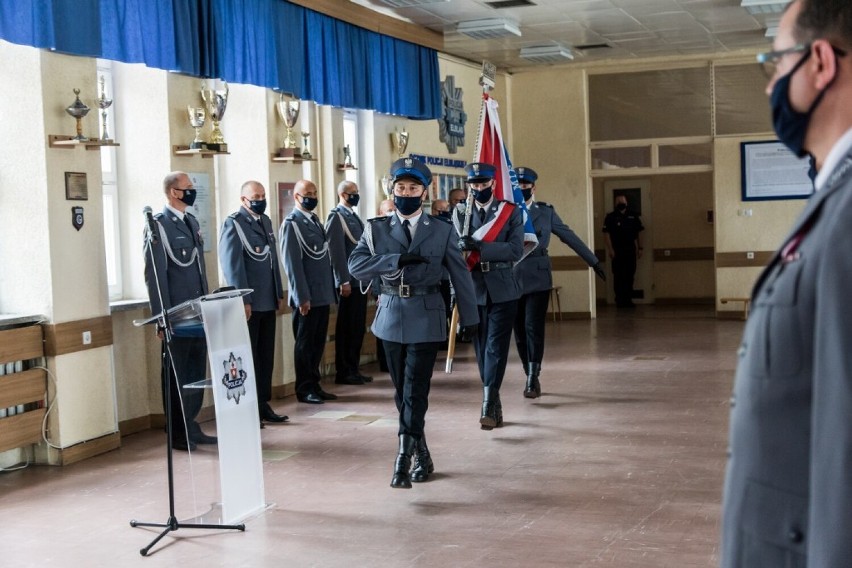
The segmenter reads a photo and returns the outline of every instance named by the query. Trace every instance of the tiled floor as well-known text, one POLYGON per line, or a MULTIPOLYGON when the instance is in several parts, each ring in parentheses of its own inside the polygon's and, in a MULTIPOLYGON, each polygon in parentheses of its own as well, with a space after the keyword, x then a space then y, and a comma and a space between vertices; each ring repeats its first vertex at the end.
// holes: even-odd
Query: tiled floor
MULTIPOLYGON (((275 409, 291 416, 291 424, 267 426, 262 432, 266 498, 275 505, 246 523, 246 532, 182 529, 165 537, 145 559, 138 552, 156 536, 155 530, 128 526, 131 519, 161 522, 169 515, 162 432, 153 431, 124 438, 121 449, 66 468, 34 467, 0 476, 0 566, 16 567, 215 567, 515 567, 687 567, 716 565, 729 398, 741 322, 715 320, 710 310, 641 308, 631 313, 602 310, 597 320, 548 323, 548 343, 542 375, 544 397, 533 401, 524 399, 521 366, 513 350, 502 393, 505 428, 482 432, 478 424, 481 390, 470 345, 461 346, 452 375, 445 375, 440 359, 433 380, 426 430, 437 470, 433 479, 408 491, 389 488, 396 447, 396 423, 389 378, 371 365, 362 369, 377 378, 366 386, 325 387, 341 396, 339 401, 321 406, 298 404, 292 398, 274 402, 275 409)), ((215 453, 204 447, 193 454, 191 471, 185 454, 176 454, 177 512, 182 519, 203 512, 216 496, 215 453)))

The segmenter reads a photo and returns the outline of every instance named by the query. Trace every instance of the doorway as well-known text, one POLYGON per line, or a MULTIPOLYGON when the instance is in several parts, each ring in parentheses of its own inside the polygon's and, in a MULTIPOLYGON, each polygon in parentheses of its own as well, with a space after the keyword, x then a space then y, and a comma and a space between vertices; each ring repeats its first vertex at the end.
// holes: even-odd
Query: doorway
MULTIPOLYGON (((644 248, 643 255, 637 260, 637 268, 633 288, 633 302, 640 304, 654 304, 653 263, 653 233, 650 191, 650 180, 616 180, 604 182, 604 209, 607 213, 613 211, 615 196, 624 195, 628 200, 628 210, 640 216, 644 229, 641 233, 640 240, 644 248)), ((614 290, 611 281, 607 286, 606 300, 608 304, 615 304, 614 290)), ((609 279, 612 275, 610 270, 609 279)))

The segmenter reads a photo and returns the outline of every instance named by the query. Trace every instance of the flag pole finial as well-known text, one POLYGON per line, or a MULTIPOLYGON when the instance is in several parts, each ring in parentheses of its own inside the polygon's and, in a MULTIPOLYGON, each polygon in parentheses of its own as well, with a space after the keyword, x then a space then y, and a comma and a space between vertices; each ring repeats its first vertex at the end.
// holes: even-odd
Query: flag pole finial
POLYGON ((496 82, 496 66, 488 61, 483 60, 482 65, 482 71, 479 79, 479 83, 482 87, 484 96, 486 95, 495 88, 496 82))

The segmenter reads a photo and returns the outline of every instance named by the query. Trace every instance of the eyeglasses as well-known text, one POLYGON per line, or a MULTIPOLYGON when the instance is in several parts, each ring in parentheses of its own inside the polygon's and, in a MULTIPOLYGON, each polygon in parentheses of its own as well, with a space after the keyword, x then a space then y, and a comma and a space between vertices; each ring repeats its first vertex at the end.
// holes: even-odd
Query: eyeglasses
POLYGON ((768 79, 773 78, 776 73, 778 64, 784 56, 795 53, 802 53, 810 50, 811 44, 807 43, 799 44, 789 48, 781 50, 778 50, 757 54, 757 61, 760 65, 763 72, 768 79))

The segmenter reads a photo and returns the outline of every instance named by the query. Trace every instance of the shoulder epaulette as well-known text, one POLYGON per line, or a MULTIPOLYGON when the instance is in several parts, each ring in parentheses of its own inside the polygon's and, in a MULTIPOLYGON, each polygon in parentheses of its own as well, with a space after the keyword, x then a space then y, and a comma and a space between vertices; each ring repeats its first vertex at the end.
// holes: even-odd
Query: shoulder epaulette
POLYGON ((237 211, 229 215, 229 218, 236 219, 237 217, 240 213, 241 212, 237 211))
POLYGON ((370 218, 367 221, 370 223, 375 223, 388 220, 392 217, 386 216, 378 216, 370 218))
POLYGON ((539 201, 535 202, 541 206, 546 207, 553 209, 553 205, 546 202, 539 201))

